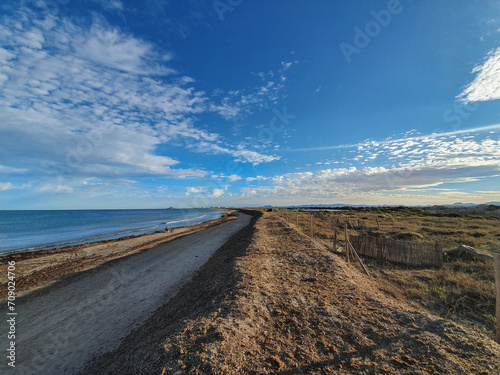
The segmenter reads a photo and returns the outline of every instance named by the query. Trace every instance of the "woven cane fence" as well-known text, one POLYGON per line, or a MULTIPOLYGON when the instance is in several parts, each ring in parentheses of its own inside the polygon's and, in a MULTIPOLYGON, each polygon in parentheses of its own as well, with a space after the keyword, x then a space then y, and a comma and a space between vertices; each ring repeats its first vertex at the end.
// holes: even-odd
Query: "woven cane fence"
POLYGON ((441 267, 443 263, 443 253, 437 244, 395 240, 381 237, 361 236, 351 236, 350 241, 357 252, 361 255, 372 258, 399 263, 411 266, 424 267, 441 267))

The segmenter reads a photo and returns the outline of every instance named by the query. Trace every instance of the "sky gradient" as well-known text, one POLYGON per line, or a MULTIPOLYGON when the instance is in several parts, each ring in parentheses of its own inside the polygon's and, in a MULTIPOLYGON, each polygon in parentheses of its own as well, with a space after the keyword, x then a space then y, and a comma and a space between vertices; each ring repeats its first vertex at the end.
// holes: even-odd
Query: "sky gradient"
POLYGON ((0 5, 0 209, 73 209, 326 204, 397 204, 418 205, 500 201, 500 2, 491 0, 418 1, 267 1, 227 0, 205 1, 57 0, 6 1, 0 5))

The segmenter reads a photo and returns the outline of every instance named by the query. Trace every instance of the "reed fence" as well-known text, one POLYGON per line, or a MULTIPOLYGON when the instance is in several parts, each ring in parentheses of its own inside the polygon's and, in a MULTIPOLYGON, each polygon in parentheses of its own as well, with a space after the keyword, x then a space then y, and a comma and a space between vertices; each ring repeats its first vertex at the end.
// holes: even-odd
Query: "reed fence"
POLYGON ((353 246, 359 254, 367 257, 399 263, 411 266, 434 267, 441 267, 443 263, 443 255, 442 251, 437 244, 404 241, 385 238, 381 237, 361 236, 352 236, 350 240, 353 246))

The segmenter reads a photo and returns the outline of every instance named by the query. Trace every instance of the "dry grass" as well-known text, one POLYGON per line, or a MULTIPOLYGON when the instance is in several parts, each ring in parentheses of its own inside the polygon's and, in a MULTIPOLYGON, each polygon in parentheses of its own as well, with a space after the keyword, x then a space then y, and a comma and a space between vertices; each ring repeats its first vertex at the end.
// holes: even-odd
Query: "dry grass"
MULTIPOLYGON (((409 239, 417 241, 437 242, 444 251, 455 249, 461 245, 468 245, 486 253, 500 251, 500 217, 490 216, 447 214, 438 214, 428 213, 422 208, 369 208, 367 209, 353 209, 349 211, 333 212, 324 211, 311 213, 306 211, 298 212, 298 227, 301 232, 310 235, 310 218, 313 213, 313 229, 315 237, 322 239, 332 239, 334 231, 337 228, 339 239, 343 240, 343 224, 346 219, 355 224, 358 220, 366 222, 368 229, 361 232, 377 236, 385 236, 398 239, 409 239), (341 225, 336 224, 338 218, 341 225), (377 218, 380 226, 378 229, 377 218)), ((288 221, 295 225, 297 220, 297 212, 279 212, 280 217, 285 218, 288 214, 288 221)), ((357 231, 349 230, 349 235, 356 235, 357 231)))
POLYGON ((421 306, 428 310, 445 318, 450 318, 460 322, 474 325, 489 332, 492 338, 495 330, 495 293, 493 267, 491 262, 483 261, 464 261, 459 259, 446 262, 441 269, 411 269, 407 267, 374 260, 364 259, 367 265, 383 291, 399 300, 421 306))
POLYGON ((365 259, 371 273, 378 281, 382 290, 400 300, 417 305, 442 316, 481 327, 493 334, 495 327, 495 296, 493 267, 492 262, 472 259, 457 258, 452 252, 460 245, 469 245, 486 254, 500 251, 500 218, 476 215, 442 214, 430 214, 419 208, 374 208, 335 212, 298 212, 278 213, 281 217, 296 225, 298 220, 298 230, 305 234, 311 235, 311 215, 313 215, 313 229, 315 238, 331 249, 334 233, 337 229, 338 246, 343 246, 344 240, 343 223, 348 220, 355 225, 359 220, 366 222, 368 228, 360 230, 348 229, 348 235, 366 234, 410 241, 437 242, 444 251, 449 252, 442 269, 417 269, 375 260, 365 259))

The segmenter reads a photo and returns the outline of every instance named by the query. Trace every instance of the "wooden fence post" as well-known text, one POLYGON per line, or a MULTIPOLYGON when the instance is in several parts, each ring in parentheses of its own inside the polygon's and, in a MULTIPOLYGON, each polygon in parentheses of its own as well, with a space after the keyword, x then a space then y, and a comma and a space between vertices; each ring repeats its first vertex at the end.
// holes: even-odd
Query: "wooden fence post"
POLYGON ((334 237, 333 242, 333 249, 335 253, 337 250, 337 229, 335 229, 334 237))
POLYGON ((499 344, 500 342, 500 254, 496 253, 493 254, 494 262, 495 277, 496 291, 496 340, 499 344))
POLYGON ((347 263, 349 263, 350 259, 349 258, 349 251, 350 251, 348 243, 347 227, 347 223, 345 221, 344 225, 345 243, 345 247, 347 263))
POLYGON ((349 240, 347 240, 347 244, 348 244, 352 251, 352 253, 357 259, 365 272, 369 277, 370 275, 367 269, 360 258, 353 246, 349 240))
POLYGON ((380 229, 380 225, 378 217, 376 219, 378 229, 380 229))
POLYGON ((314 238, 313 227, 313 214, 311 214, 310 222, 311 232, 311 238, 314 238))
POLYGON ((436 255, 432 260, 433 266, 441 267, 443 263, 443 260, 442 251, 438 242, 436 240, 435 247, 435 255, 437 254, 437 258, 436 255))

